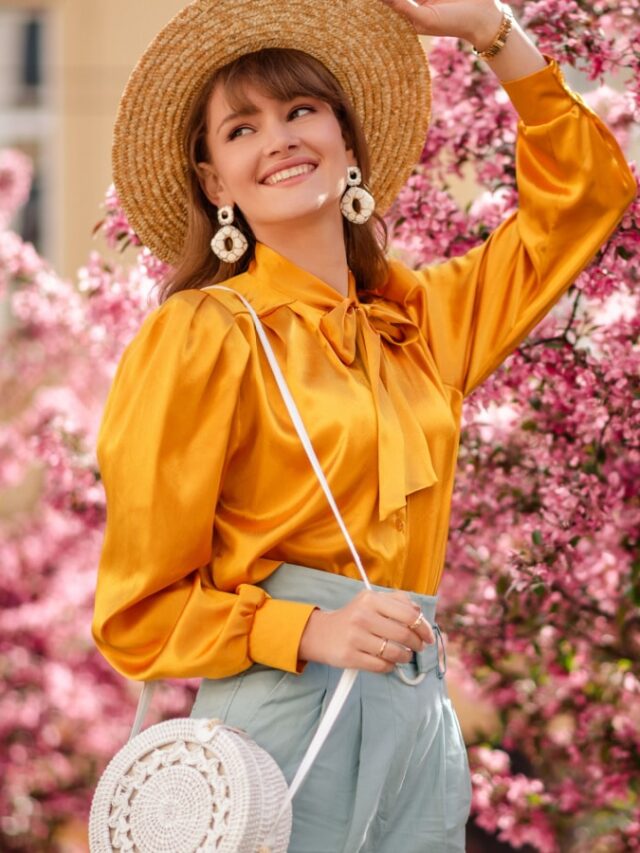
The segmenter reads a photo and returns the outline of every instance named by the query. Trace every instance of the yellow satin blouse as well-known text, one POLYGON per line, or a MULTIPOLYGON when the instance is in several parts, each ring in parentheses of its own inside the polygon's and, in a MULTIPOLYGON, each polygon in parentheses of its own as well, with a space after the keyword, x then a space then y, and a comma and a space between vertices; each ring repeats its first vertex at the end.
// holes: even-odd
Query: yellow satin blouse
MULTIPOLYGON (((248 272, 225 282, 250 300, 263 322, 352 538, 373 583, 435 595, 444 566, 463 398, 492 373, 547 313, 615 229, 636 191, 635 181, 610 130, 565 83, 557 62, 547 55, 547 68, 503 85, 519 115, 516 157, 519 206, 482 244, 461 257, 415 271, 391 259, 389 280, 372 302, 360 303, 351 272, 348 298, 261 242, 248 272)), ((285 561, 357 578, 355 564, 293 427, 247 310, 234 294, 204 288, 178 292, 149 314, 122 357, 105 406, 96 451, 107 498, 107 523, 98 572, 92 635, 100 651, 115 669, 129 678, 222 677, 242 672, 254 662, 299 673, 298 643, 314 605, 271 599, 257 584, 285 561)))

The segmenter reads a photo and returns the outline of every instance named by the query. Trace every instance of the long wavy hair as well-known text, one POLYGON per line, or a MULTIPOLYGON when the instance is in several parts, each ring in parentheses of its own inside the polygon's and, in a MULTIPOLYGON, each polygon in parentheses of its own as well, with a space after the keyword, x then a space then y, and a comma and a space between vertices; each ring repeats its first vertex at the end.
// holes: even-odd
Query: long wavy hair
MULTIPOLYGON (((222 262, 210 249, 211 238, 220 227, 217 218, 217 207, 209 201, 203 189, 204 179, 198 164, 211 161, 206 139, 208 128, 207 117, 209 100, 217 84, 221 81, 227 99, 233 110, 241 110, 250 106, 246 92, 249 84, 265 96, 285 101, 304 95, 320 98, 331 106, 340 124, 346 147, 352 149, 362 173, 362 183, 367 186, 370 178, 370 156, 363 129, 348 96, 330 71, 320 61, 298 49, 266 48, 242 56, 215 71, 202 89, 192 105, 183 142, 189 165, 187 188, 188 214, 186 234, 182 252, 177 264, 160 286, 159 302, 163 302, 174 292, 187 289, 196 289, 221 282, 246 271, 255 254, 256 238, 240 209, 234 205, 235 224, 246 236, 249 246, 243 257, 233 263, 222 262)), ((366 223, 358 225, 343 218, 343 230, 348 264, 355 277, 357 292, 367 299, 366 291, 374 290, 386 281, 388 273, 386 254, 388 233, 384 219, 375 211, 366 223)))

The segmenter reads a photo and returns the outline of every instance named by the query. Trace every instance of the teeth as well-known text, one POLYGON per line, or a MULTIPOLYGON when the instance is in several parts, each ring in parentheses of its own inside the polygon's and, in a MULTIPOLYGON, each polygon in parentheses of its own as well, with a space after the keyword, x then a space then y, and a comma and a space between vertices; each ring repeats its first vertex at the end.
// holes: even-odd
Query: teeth
POLYGON ((268 177, 264 182, 266 184, 274 184, 300 174, 306 173, 314 170, 316 168, 311 164, 302 164, 299 166, 293 167, 276 173, 268 177))

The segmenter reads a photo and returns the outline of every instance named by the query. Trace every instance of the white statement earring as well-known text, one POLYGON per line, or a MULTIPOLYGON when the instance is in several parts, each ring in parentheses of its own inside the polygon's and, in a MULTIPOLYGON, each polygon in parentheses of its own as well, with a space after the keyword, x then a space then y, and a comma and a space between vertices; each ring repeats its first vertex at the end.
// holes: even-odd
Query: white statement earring
POLYGON ((248 242, 244 234, 232 224, 234 220, 234 214, 232 205, 226 205, 219 208, 217 216, 219 223, 222 227, 217 231, 211 241, 211 248, 215 255, 221 260, 228 263, 233 263, 240 259, 247 249, 248 242), (227 244, 231 240, 231 249, 227 244))
POLYGON ((347 169, 347 180, 348 188, 341 198, 340 205, 343 216, 350 221, 359 224, 363 224, 369 219, 375 208, 375 202, 374 198, 364 187, 360 186, 362 178, 360 169, 356 166, 349 166, 347 169))

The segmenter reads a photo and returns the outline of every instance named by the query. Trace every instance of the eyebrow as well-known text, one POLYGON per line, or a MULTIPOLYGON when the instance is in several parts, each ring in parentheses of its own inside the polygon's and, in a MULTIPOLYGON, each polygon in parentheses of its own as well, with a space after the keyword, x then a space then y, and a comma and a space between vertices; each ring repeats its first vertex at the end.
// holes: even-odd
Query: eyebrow
POLYGON ((223 126, 227 123, 235 119, 246 116, 250 115, 254 115, 260 112, 260 111, 255 105, 244 110, 233 112, 226 116, 220 124, 218 128, 217 133, 219 133, 223 126))

